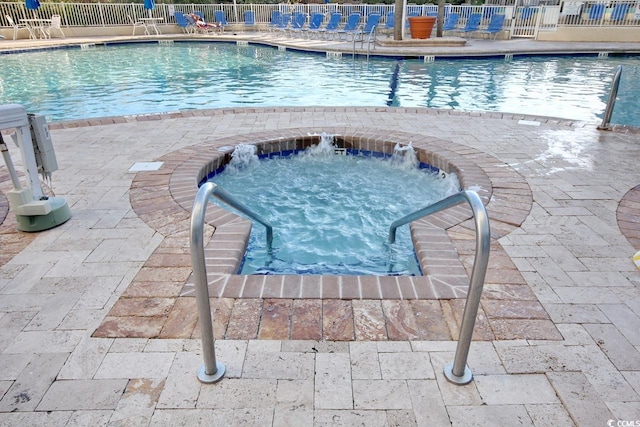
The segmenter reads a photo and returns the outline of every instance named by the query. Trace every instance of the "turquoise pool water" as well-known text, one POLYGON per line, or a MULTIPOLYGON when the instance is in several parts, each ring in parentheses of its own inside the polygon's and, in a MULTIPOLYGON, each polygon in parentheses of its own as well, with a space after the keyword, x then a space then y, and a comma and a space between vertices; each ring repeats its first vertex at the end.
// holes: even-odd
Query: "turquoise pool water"
POLYGON ((241 274, 329 274, 352 275, 421 275, 411 239, 408 226, 399 227, 395 244, 388 244, 389 226, 396 220, 414 211, 458 192, 460 185, 455 174, 443 178, 435 171, 419 168, 414 153, 405 150, 390 158, 374 157, 369 153, 350 155, 335 154, 327 141, 298 154, 260 160, 247 154, 242 145, 237 149, 241 151, 224 171, 210 179, 273 225, 273 249, 270 253, 266 247, 265 228, 254 223, 241 274))
POLYGON ((513 60, 495 59, 441 60, 429 63, 418 60, 331 58, 322 55, 293 52, 258 46, 240 46, 228 43, 177 42, 169 44, 148 43, 101 46, 85 49, 63 49, 3 55, 0 77, 0 103, 22 103, 29 112, 43 114, 51 121, 119 115, 130 115, 202 108, 267 106, 373 106, 429 107, 473 111, 495 111, 550 116, 598 122, 602 118, 615 68, 621 63, 624 68, 619 95, 611 122, 640 126, 640 75, 640 57, 517 57, 513 60))

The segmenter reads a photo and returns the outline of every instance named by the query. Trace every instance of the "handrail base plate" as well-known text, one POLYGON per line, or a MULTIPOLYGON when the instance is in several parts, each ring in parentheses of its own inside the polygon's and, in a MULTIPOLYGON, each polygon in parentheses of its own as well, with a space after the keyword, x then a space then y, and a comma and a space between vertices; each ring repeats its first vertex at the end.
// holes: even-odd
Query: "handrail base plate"
POLYGON ((444 369, 444 373, 447 380, 457 385, 465 385, 471 382, 473 378, 473 375, 469 367, 465 364, 465 369, 462 376, 457 376, 453 374, 453 364, 447 364, 444 369))
POLYGON ((213 375, 206 374, 206 366, 202 365, 198 371, 197 376, 199 381, 206 384, 216 383, 222 379, 225 373, 225 365, 219 362, 216 362, 216 366, 217 370, 213 375))

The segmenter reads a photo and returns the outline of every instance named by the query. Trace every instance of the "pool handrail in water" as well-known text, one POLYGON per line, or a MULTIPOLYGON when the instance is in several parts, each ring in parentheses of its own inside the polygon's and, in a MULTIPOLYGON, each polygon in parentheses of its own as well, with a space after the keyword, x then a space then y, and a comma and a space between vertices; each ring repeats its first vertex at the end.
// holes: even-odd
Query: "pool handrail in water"
POLYGON ((616 100, 620 82, 622 71, 622 65, 618 65, 615 72, 612 82, 610 93, 603 117, 602 124, 597 128, 600 130, 609 130, 611 126, 609 126, 616 100))

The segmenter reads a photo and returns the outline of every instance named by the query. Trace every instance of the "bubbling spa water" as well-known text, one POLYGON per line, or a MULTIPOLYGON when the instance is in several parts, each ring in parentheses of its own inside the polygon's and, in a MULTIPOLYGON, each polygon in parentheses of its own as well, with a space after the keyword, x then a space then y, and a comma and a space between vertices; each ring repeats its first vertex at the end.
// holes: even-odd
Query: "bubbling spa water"
POLYGON ((411 239, 408 226, 399 228, 396 241, 393 245, 388 245, 388 234, 391 223, 407 214, 459 191, 460 185, 455 173, 445 176, 420 164, 411 145, 402 147, 397 145, 392 156, 384 156, 379 153, 360 152, 336 148, 330 136, 322 135, 321 142, 300 152, 282 156, 258 159, 253 145, 238 145, 226 169, 210 179, 272 224, 274 237, 272 252, 267 251, 264 226, 254 224, 240 274, 330 274, 353 275, 421 275, 411 239))

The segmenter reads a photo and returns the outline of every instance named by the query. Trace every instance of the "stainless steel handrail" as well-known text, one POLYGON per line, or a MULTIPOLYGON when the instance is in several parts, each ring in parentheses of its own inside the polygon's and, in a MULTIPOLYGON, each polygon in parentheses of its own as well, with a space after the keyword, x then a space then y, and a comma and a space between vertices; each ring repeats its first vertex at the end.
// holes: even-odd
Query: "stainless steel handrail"
POLYGON ((596 128, 602 130, 609 130, 609 126, 615 103, 617 96, 620 80, 622 72, 622 65, 618 65, 612 81, 612 85, 608 101, 606 107, 601 125, 596 128))
POLYGON ((206 184, 212 184, 213 186, 212 195, 247 216, 251 219, 261 224, 265 227, 266 231, 267 247, 269 251, 272 249, 273 235, 273 228, 270 223, 238 200, 224 189, 212 183, 207 183, 201 186, 201 190, 206 184))
POLYGON ((264 225, 267 229, 267 241, 269 249, 271 249, 273 234, 271 225, 238 201, 230 194, 214 183, 208 182, 200 187, 195 198, 192 211, 190 229, 190 248, 194 275, 197 305, 201 334, 204 361, 204 365, 198 370, 197 377, 202 383, 215 383, 224 377, 225 365, 216 361, 212 319, 209 297, 207 276, 205 264, 203 235, 206 207, 212 195, 264 225))
MULTIPOLYGON (((361 45, 362 50, 364 46, 365 36, 367 39, 367 43, 366 56, 369 60, 371 49, 371 44, 373 39, 373 47, 375 50, 375 44, 377 39, 376 35, 377 27, 379 26, 373 26, 369 33, 364 33, 364 26, 361 25, 361 28, 359 33, 362 38, 360 39, 361 45)), ((355 57, 356 51, 356 39, 355 34, 353 40, 352 57, 356 58, 355 57)))
POLYGON ((467 360, 485 278, 490 250, 490 227, 487 212, 479 196, 473 191, 465 190, 412 213, 392 223, 389 233, 389 242, 394 243, 397 228, 428 215, 441 211, 467 201, 471 207, 474 219, 476 232, 476 251, 458 341, 453 364, 446 365, 444 369, 445 377, 451 382, 458 385, 468 384, 473 378, 472 372, 467 365, 467 360))

